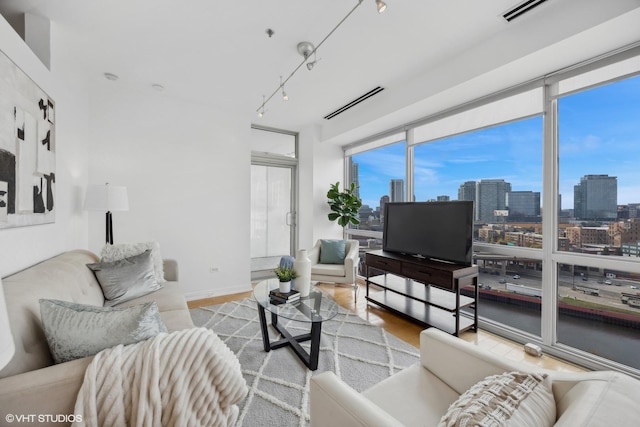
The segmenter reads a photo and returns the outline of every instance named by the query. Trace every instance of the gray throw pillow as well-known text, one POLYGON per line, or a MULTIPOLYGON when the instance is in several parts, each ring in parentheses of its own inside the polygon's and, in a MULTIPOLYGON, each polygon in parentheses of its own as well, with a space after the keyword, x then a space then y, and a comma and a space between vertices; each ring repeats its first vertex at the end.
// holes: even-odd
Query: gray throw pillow
POLYGON ((116 346, 120 344, 125 345, 132 344, 153 337, 162 332, 168 332, 160 317, 158 307, 155 301, 136 306, 125 308, 102 307, 79 304, 65 301, 40 299, 40 305, 42 324, 49 348, 55 363, 61 363, 80 358, 94 355, 104 349, 116 346))
POLYGON ((140 254, 147 250, 151 250, 152 258, 154 266, 155 277, 158 282, 164 282, 163 260, 160 251, 160 246, 158 242, 153 241, 149 242, 112 244, 107 244, 102 248, 101 255, 101 262, 110 262, 119 260, 140 254))
POLYGON ((86 264, 94 273, 102 289, 105 299, 104 306, 112 306, 150 293, 163 287, 163 284, 157 282, 154 272, 151 254, 151 250, 147 250, 142 253, 128 258, 111 262, 103 262, 90 264, 86 264))
POLYGON ((331 240, 321 239, 320 244, 320 264, 343 264, 346 256, 346 240, 331 240))

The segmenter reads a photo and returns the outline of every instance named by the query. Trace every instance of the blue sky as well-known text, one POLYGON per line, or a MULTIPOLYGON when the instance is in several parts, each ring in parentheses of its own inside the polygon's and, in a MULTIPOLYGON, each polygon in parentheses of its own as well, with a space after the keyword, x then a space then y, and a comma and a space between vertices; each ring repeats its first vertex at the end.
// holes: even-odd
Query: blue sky
MULTIPOLYGON (((618 177, 618 204, 640 203, 640 76, 631 78, 561 98, 559 102, 559 158, 560 172, 559 185, 563 209, 573 209, 573 186, 579 183, 581 177, 588 174, 605 174, 618 177)), ((458 187, 465 181, 497 178, 510 182, 514 191, 542 191, 542 117, 534 117, 417 146, 415 150, 415 195, 418 202, 444 195, 456 200, 458 187)), ((399 143, 354 156, 353 160, 359 164, 360 195, 364 203, 374 208, 378 206, 380 197, 389 194, 390 179, 405 179, 405 144, 399 143)))

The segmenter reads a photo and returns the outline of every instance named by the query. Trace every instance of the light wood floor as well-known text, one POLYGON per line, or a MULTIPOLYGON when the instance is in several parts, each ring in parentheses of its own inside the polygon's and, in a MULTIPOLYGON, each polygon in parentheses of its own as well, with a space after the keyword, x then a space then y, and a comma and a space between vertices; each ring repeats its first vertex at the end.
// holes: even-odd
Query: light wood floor
MULTIPOLYGON (((353 287, 344 285, 320 284, 320 288, 333 297, 336 302, 345 308, 357 313, 359 317, 383 328, 388 332, 418 348, 419 344, 419 334, 424 328, 395 315, 372 304, 368 304, 365 298, 365 290, 363 285, 359 288, 357 302, 353 297, 353 287)), ((513 342, 485 331, 481 330, 476 333, 468 332, 461 334, 460 338, 489 350, 493 353, 516 361, 520 361, 538 366, 546 369, 562 371, 584 371, 585 369, 547 355, 538 358, 525 353, 521 344, 513 342)), ((242 293, 198 300, 188 302, 189 308, 193 308, 223 303, 253 296, 251 292, 242 293)))

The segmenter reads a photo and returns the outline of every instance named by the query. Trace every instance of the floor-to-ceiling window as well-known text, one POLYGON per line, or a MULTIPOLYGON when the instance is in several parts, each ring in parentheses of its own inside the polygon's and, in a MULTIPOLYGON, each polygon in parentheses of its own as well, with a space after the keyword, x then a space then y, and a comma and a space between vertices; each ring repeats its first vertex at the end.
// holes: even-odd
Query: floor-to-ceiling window
MULTIPOLYGON (((594 368, 617 368, 640 377, 640 237, 640 88, 640 47, 636 47, 569 68, 423 119, 399 131, 389 131, 390 138, 355 142, 345 150, 347 177, 356 175, 360 187, 371 186, 380 179, 388 181, 389 192, 393 191, 391 181, 404 171, 403 201, 474 200, 474 260, 480 270, 480 313, 483 327, 523 342, 537 342, 546 350, 594 368), (369 156, 376 159, 376 174, 363 179, 362 165, 369 156)), ((376 219, 375 213, 363 217, 376 219)))
MULTIPOLYGON (((541 332, 542 255, 539 250, 542 246, 541 192, 542 188, 542 145, 543 125, 541 115, 467 132, 459 135, 428 142, 417 141, 414 150, 414 190, 416 201, 447 201, 463 200, 474 201, 475 210, 474 231, 474 261, 479 267, 480 296, 479 313, 482 317, 539 336, 541 332)), ((418 128, 415 133, 418 137, 421 133, 418 128)))
MULTIPOLYGON (((407 201, 406 190, 406 144, 404 140, 404 134, 397 134, 386 138, 369 142, 366 147, 361 147, 357 150, 348 150, 347 173, 348 179, 356 185, 357 194, 363 204, 358 213, 360 224, 356 226, 350 226, 347 232, 351 238, 359 241, 361 255, 368 251, 382 248, 382 232, 384 224, 384 204, 391 201, 401 202, 407 201)), ((364 261, 364 256, 361 256, 361 265, 364 261)))
POLYGON ((616 77, 613 81, 594 86, 579 87, 557 97, 558 142, 558 188, 560 204, 558 211, 558 252, 563 252, 565 262, 558 265, 558 302, 557 341, 597 356, 616 361, 640 370, 640 275, 635 269, 639 260, 640 232, 640 122, 640 75, 616 77))

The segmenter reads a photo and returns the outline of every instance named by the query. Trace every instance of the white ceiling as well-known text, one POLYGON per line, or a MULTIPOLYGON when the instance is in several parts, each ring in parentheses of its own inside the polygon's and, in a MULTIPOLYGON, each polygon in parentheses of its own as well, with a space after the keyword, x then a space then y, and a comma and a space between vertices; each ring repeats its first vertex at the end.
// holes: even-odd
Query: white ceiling
MULTIPOLYGON (((497 69, 507 74, 509 65, 531 73, 545 73, 640 38, 640 25, 619 29, 620 35, 606 36, 607 42, 597 40, 576 50, 571 40, 602 23, 613 25, 614 20, 640 8, 640 0, 549 0, 528 14, 508 23, 500 15, 521 0, 387 0, 388 7, 384 15, 376 12, 374 0, 365 0, 316 53, 321 59, 311 72, 303 66, 285 87, 291 101, 282 102, 278 94, 267 105, 265 115, 261 120, 255 115, 264 95, 269 95, 279 87, 279 76, 287 77, 302 60, 296 50, 297 42, 309 41, 317 45, 358 1, 354 0, 247 0, 241 1, 189 0, 181 2, 174 0, 0 0, 0 13, 20 30, 21 15, 26 12, 47 18, 52 22, 53 34, 59 34, 95 84, 104 84, 102 74, 107 71, 119 75, 118 84, 133 90, 142 90, 155 83, 165 86, 164 95, 246 115, 248 121, 266 126, 296 131, 315 125, 325 140, 344 143, 420 117, 437 108, 431 103, 450 88, 463 88, 464 82, 497 69), (384 87, 385 91, 329 122, 322 117, 376 86, 384 87), (270 39, 264 31, 271 27, 276 33, 270 39)), ((483 87, 492 90, 510 84, 509 78, 495 80, 483 87)))

